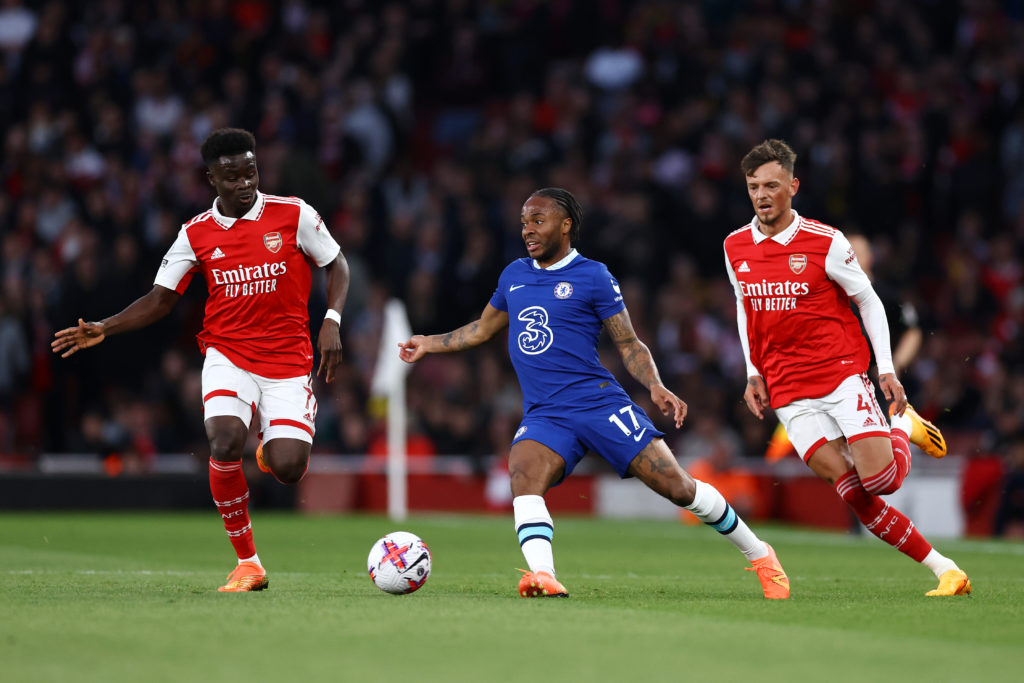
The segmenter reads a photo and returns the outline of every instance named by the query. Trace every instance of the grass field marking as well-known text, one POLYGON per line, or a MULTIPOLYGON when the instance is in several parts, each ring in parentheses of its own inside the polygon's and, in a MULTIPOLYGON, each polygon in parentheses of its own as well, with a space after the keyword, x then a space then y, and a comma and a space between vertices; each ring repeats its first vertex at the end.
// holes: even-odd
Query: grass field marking
POLYGON ((1000 543, 989 541, 981 541, 969 539, 939 539, 943 546, 966 552, 974 552, 998 555, 1024 555, 1024 543, 1013 544, 1011 543, 1000 543))
MULTIPOLYGON (((210 574, 218 574, 223 572, 212 570, 203 572, 195 571, 165 570, 97 570, 83 569, 67 571, 52 570, 24 569, 6 570, 7 575, 59 575, 70 574, 86 576, 204 576, 210 574)), ((306 578, 318 575, 310 572, 285 572, 273 572, 273 576, 287 577, 306 578)))
MULTIPOLYGON (((807 545, 827 545, 838 546, 873 545, 878 540, 866 533, 858 535, 837 532, 832 534, 815 531, 794 529, 774 528, 764 535, 772 542, 779 540, 794 544, 807 545)), ((966 539, 939 538, 935 540, 944 550, 953 553, 954 549, 966 552, 976 552, 999 555, 1024 555, 1024 544, 1012 544, 966 539)))

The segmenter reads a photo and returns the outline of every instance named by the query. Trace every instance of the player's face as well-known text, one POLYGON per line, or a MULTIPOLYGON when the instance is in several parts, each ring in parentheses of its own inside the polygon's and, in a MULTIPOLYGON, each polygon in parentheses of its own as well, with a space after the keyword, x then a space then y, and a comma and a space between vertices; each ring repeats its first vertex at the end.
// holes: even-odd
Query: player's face
POLYGON ((546 197, 533 196, 529 198, 522 208, 521 219, 522 235, 529 255, 543 268, 555 263, 569 253, 570 247, 569 233, 573 223, 554 200, 546 197))
POLYGON ((792 198, 799 188, 799 180, 795 178, 776 161, 761 165, 746 179, 748 192, 757 216, 762 226, 775 230, 782 230, 790 225, 792 198))
POLYGON ((221 157, 211 165, 208 171, 208 177, 218 194, 224 215, 237 218, 243 216, 255 203, 259 179, 255 156, 251 151, 241 154, 221 157))

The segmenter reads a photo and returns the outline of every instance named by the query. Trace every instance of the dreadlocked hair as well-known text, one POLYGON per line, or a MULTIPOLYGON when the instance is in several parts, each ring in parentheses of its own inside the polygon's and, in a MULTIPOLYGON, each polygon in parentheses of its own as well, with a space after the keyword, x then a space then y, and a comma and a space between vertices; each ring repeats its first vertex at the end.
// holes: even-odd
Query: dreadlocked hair
POLYGON ((531 196, 542 197, 551 199, 556 202, 571 220, 572 222, 569 235, 571 244, 579 240, 583 217, 583 210, 577 199, 569 191, 559 188, 543 188, 534 192, 531 196))

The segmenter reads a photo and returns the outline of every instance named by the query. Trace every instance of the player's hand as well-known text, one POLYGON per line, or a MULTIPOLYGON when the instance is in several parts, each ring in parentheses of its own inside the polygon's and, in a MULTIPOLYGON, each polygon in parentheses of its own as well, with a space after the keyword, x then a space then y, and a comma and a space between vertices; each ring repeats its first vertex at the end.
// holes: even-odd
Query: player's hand
POLYGON ((681 427, 686 416, 688 409, 687 404, 663 385, 657 384, 651 387, 651 398, 654 403, 661 411, 666 416, 672 415, 677 429, 681 427))
POLYGON ((764 420, 764 411, 769 408, 769 400, 766 386, 762 377, 758 376, 750 376, 744 394, 744 399, 749 410, 759 419, 764 420))
POLYGON ((66 358, 78 351, 97 345, 105 339, 104 324, 96 322, 86 322, 79 317, 78 326, 66 328, 55 332, 55 340, 50 344, 54 353, 61 353, 61 358, 66 358))
POLYGON ((342 346, 340 338, 340 328, 338 323, 326 318, 322 323, 318 337, 318 349, 322 358, 317 371, 317 376, 323 375, 326 382, 331 384, 335 377, 335 371, 342 359, 342 346))
POLYGON ((408 363, 414 363, 426 355, 425 338, 423 335, 415 335, 405 342, 400 342, 398 345, 400 350, 399 355, 402 360, 408 363))
POLYGON ((879 385, 886 399, 895 406, 894 413, 903 416, 908 404, 906 392, 903 386, 893 373, 888 373, 879 376, 879 385))

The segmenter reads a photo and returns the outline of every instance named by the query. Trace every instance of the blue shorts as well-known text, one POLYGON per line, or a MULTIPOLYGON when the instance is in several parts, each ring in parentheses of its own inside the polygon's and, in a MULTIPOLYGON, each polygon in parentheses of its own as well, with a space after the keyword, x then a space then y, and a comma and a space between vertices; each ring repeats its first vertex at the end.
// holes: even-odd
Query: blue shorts
POLYGON ((558 409, 547 408, 530 410, 524 417, 513 439, 512 444, 525 440, 532 440, 541 443, 559 454, 565 461, 564 480, 590 449, 609 463, 622 478, 626 478, 628 469, 634 457, 656 437, 665 435, 656 429, 648 416, 638 405, 628 400, 614 400, 598 404, 570 408, 562 407, 558 409))

